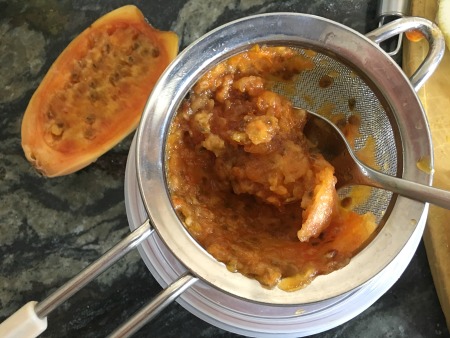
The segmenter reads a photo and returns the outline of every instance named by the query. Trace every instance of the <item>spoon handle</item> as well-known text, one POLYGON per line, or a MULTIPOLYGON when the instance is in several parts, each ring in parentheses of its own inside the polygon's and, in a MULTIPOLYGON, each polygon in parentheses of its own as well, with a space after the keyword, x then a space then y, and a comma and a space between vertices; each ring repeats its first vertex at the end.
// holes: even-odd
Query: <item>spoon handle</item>
POLYGON ((382 173, 365 166, 361 167, 361 168, 367 178, 372 181, 370 185, 391 191, 400 195, 419 201, 436 205, 450 210, 450 192, 448 191, 428 186, 382 173))

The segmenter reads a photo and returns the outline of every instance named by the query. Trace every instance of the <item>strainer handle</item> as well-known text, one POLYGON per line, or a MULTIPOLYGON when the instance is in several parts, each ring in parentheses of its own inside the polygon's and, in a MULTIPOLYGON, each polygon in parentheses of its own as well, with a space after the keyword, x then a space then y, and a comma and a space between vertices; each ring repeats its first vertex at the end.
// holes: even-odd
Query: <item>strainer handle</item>
POLYGON ((111 266, 118 260, 137 246, 152 234, 154 230, 151 225, 148 218, 144 223, 137 228, 109 250, 79 273, 60 287, 41 302, 29 302, 0 324, 0 337, 36 337, 47 329, 47 317, 51 312, 111 266))
POLYGON ((378 44, 390 38, 411 30, 418 30, 424 35, 428 42, 429 46, 428 53, 423 61, 414 74, 410 77, 410 81, 416 93, 433 73, 444 56, 445 48, 445 41, 442 33, 436 24, 426 19, 417 17, 404 17, 389 23, 374 30, 366 35, 367 38, 378 44))
POLYGON ((199 279, 189 274, 185 274, 178 279, 161 292, 145 306, 136 313, 126 322, 119 327, 107 337, 110 338, 122 338, 131 336, 144 326, 147 323, 156 316, 188 288, 199 279))

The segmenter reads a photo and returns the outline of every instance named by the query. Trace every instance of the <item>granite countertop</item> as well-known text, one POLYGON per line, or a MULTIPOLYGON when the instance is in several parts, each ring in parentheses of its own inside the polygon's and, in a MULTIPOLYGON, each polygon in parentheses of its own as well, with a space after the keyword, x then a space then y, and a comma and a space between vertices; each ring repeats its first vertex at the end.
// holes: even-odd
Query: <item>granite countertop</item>
MULTIPOLYGON (((181 49, 209 30, 231 20, 251 14, 279 11, 303 12, 323 16, 347 25, 360 32, 367 32, 377 27, 376 12, 377 1, 344 0, 339 2, 330 0, 285 1, 247 0, 132 1, 50 0, 17 0, 13 1, 0 1, 0 146, 0 322, 30 300, 42 300, 53 291, 129 233, 129 229, 124 201, 124 173, 132 135, 87 168, 65 177, 46 179, 35 172, 26 160, 21 149, 20 131, 22 116, 33 92, 56 57, 74 37, 101 15, 124 4, 135 3, 152 24, 162 30, 174 30, 180 36, 181 49)), ((102 337, 109 333, 162 290, 141 259, 137 251, 133 251, 49 315, 49 325, 42 337, 102 337)), ((435 291, 423 245, 421 244, 406 271, 394 286, 374 304, 357 317, 342 325, 313 337, 448 337, 449 333, 435 291)), ((137 333, 135 337, 237 337, 238 335, 217 328, 194 316, 176 303, 172 303, 159 316, 137 333)))

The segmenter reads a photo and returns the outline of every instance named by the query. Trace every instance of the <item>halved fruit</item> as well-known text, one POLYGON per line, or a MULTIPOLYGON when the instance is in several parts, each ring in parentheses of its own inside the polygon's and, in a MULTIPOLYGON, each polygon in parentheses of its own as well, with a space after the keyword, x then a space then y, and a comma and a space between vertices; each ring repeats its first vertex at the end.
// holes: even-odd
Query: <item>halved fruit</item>
POLYGON ((60 176, 72 173, 88 165, 117 144, 137 127, 147 99, 159 77, 178 52, 178 38, 175 33, 159 31, 148 24, 140 10, 134 6, 128 5, 115 10, 101 17, 71 42, 53 64, 32 97, 25 112, 22 123, 22 146, 26 157, 39 172, 48 177, 60 176))

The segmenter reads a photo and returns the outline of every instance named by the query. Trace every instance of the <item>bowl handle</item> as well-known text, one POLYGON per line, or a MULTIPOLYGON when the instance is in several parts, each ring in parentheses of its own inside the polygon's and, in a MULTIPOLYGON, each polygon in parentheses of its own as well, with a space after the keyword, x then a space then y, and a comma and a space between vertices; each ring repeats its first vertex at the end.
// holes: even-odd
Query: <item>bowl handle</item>
POLYGON ((417 17, 404 17, 384 25, 367 34, 366 37, 379 45, 382 42, 390 38, 405 32, 413 30, 417 30, 421 32, 428 42, 429 46, 428 53, 422 63, 410 78, 410 81, 416 93, 426 81, 433 73, 444 56, 445 48, 445 41, 442 33, 436 24, 426 19, 417 17))

